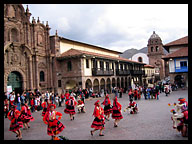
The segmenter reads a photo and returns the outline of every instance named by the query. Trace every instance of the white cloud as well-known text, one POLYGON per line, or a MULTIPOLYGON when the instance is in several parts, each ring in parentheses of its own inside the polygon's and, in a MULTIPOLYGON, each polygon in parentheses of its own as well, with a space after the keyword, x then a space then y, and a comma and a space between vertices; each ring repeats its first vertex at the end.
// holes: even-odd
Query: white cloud
POLYGON ((44 5, 38 4, 30 4, 29 8, 33 16, 38 17, 38 16, 45 21, 49 21, 49 24, 51 28, 51 34, 54 34, 57 28, 59 35, 71 39, 101 46, 119 51, 124 51, 130 48, 135 48, 139 49, 147 46, 148 40, 154 30, 160 36, 164 44, 174 40, 181 37, 188 35, 188 4, 103 4, 74 4, 52 5, 48 4, 44 5))

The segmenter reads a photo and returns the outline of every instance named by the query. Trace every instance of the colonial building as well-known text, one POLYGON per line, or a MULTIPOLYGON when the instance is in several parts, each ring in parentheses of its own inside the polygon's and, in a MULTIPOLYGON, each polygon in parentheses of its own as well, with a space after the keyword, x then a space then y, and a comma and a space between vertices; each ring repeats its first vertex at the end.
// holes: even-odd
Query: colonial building
POLYGON ((13 90, 20 93, 25 90, 33 90, 38 89, 41 91, 50 91, 59 92, 59 93, 65 89, 74 89, 78 87, 83 88, 93 88, 94 91, 98 91, 102 88, 110 92, 112 87, 127 87, 134 83, 142 84, 142 77, 144 73, 143 69, 144 63, 134 61, 119 57, 120 52, 115 51, 100 47, 64 38, 57 35, 57 31, 53 37, 49 35, 50 28, 47 21, 45 25, 39 18, 36 21, 33 17, 30 23, 30 18, 31 14, 27 6, 26 11, 21 4, 4 4, 4 91, 7 91, 7 86, 11 86, 13 90))
POLYGON ((159 73, 159 79, 161 80, 165 78, 165 71, 164 67, 165 67, 164 61, 162 58, 162 56, 166 55, 164 54, 164 50, 161 38, 154 32, 156 31, 154 31, 150 38, 149 37, 147 48, 148 46, 148 53, 149 61, 149 65, 153 65, 155 67, 156 73, 159 73))
POLYGON ((187 87, 188 87, 188 36, 181 38, 171 42, 164 45, 164 48, 170 53, 162 58, 164 59, 168 66, 164 68, 166 69, 165 70, 166 76, 170 75, 170 82, 173 83, 175 83, 174 82, 178 84, 178 86, 182 86, 180 85, 183 84, 187 87))
POLYGON ((151 65, 144 65, 145 74, 143 78, 143 81, 144 85, 149 86, 152 84, 154 84, 155 80, 155 74, 156 76, 155 71, 155 67, 151 65))
POLYGON ((119 57, 120 52, 115 51, 100 47, 68 39, 56 35, 51 37, 51 44, 52 42, 51 48, 57 55, 55 60, 56 66, 54 69, 58 75, 55 78, 56 81, 57 79, 58 91, 62 91, 62 89, 74 89, 78 87, 85 88, 93 88, 93 91, 100 91, 100 89, 104 89, 110 92, 112 87, 119 87, 128 88, 131 84, 136 83, 142 84, 142 77, 144 73, 143 69, 144 63, 133 61, 123 58, 119 57))
POLYGON ((46 25, 42 24, 38 17, 37 21, 33 18, 31 23, 30 18, 31 14, 28 8, 25 11, 21 4, 4 4, 4 90, 6 91, 8 86, 12 86, 12 89, 18 92, 31 89, 32 90, 36 89, 45 90, 53 90, 53 60, 55 54, 51 53, 50 46, 49 33, 50 29, 47 21, 46 25))

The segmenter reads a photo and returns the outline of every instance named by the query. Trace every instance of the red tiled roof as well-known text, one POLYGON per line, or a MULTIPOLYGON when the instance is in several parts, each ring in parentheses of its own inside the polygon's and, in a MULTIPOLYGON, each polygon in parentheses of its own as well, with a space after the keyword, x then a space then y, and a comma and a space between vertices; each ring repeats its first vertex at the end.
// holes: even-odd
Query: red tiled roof
POLYGON ((166 46, 170 46, 179 45, 188 44, 188 36, 186 36, 184 37, 171 42, 164 45, 166 48, 166 46))
POLYGON ((188 47, 184 47, 172 53, 162 57, 164 59, 169 58, 180 57, 184 57, 188 56, 188 47))
POLYGON ((154 68, 154 66, 150 65, 144 65, 145 68, 154 68))
POLYGON ((84 51, 75 49, 71 49, 61 54, 58 58, 69 57, 74 56, 89 55, 100 57, 101 57, 105 58, 110 59, 125 61, 135 63, 141 64, 145 64, 140 62, 130 60, 125 58, 112 56, 101 54, 92 52, 84 51))

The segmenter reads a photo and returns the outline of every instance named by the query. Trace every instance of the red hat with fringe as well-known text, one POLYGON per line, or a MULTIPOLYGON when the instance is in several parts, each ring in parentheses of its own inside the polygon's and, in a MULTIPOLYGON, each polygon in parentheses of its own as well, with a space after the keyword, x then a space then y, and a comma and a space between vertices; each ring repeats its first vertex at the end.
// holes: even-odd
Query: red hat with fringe
POLYGON ((181 102, 179 103, 181 103, 185 102, 185 98, 180 98, 177 100, 181 102))
POLYGON ((94 105, 99 105, 97 104, 101 101, 99 100, 97 100, 94 105))
POLYGON ((55 104, 50 104, 50 108, 53 106, 55 110, 56 106, 55 104))

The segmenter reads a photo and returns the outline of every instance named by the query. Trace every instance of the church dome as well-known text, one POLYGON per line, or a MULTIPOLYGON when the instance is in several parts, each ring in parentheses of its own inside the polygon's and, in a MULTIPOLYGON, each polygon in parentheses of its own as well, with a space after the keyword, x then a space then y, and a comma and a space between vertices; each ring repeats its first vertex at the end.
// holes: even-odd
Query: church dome
POLYGON ((159 35, 156 34, 154 30, 153 33, 150 38, 151 39, 160 39, 159 35))

